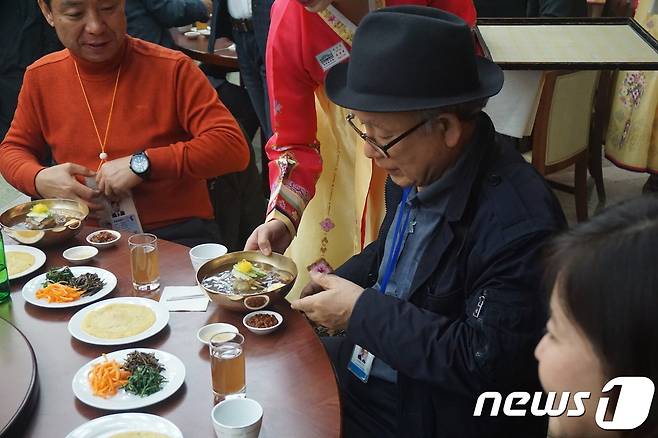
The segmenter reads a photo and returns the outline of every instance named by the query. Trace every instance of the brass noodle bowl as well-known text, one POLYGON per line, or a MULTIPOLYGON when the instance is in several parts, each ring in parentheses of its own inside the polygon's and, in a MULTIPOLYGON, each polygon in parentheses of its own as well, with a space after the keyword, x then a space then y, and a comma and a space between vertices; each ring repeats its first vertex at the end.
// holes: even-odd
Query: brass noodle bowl
POLYGON ((65 199, 42 199, 21 204, 4 211, 0 216, 0 225, 5 233, 15 240, 23 244, 44 247, 63 242, 77 235, 89 213, 88 206, 80 201, 65 199), (38 230, 28 230, 23 225, 27 215, 33 206, 40 203, 46 205, 49 210, 64 214, 69 218, 65 224, 54 227, 38 230))
POLYGON ((196 278, 200 288, 207 294, 211 301, 215 302, 221 307, 236 311, 250 311, 254 309, 245 305, 245 301, 248 301, 250 297, 261 296, 268 296, 266 303, 272 303, 282 300, 292 288, 297 277, 298 272, 296 264, 290 258, 280 254, 274 253, 270 256, 266 256, 258 251, 241 251, 227 254, 209 261, 202 265, 197 274, 196 278), (223 271, 232 269, 232 266, 243 259, 252 262, 265 263, 274 266, 277 270, 285 271, 291 274, 293 278, 290 282, 278 288, 268 292, 240 293, 231 294, 213 291, 203 286, 202 281, 206 278, 217 274, 223 271))

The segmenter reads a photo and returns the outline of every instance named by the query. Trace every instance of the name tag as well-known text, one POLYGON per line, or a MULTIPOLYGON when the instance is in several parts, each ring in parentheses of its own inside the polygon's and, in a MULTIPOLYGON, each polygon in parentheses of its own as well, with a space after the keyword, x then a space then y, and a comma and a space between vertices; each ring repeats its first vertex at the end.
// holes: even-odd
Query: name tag
MULTIPOLYGON (((101 198, 101 202, 104 207, 101 211, 97 212, 98 221, 101 227, 109 227, 117 231, 125 231, 135 233, 143 233, 141 224, 132 195, 115 202, 111 201, 103 196, 101 198)), ((87 186, 93 189, 98 189, 94 177, 86 177, 85 181, 87 186)))
POLYGON ((343 61, 349 58, 350 54, 343 42, 339 42, 339 43, 324 51, 317 55, 316 58, 323 70, 326 71, 343 61))
POLYGON ((355 345, 350 361, 348 365, 348 370, 360 380, 365 383, 368 381, 370 373, 375 356, 359 345, 355 345))

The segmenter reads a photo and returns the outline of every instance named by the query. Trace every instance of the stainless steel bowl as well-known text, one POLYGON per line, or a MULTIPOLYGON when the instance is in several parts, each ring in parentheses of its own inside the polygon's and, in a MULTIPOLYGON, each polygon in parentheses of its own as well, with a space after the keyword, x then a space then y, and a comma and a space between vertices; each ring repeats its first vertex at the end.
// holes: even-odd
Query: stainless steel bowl
POLYGON ((89 212, 87 205, 79 201, 66 199, 42 199, 35 201, 24 203, 4 211, 0 216, 0 225, 5 233, 15 240, 21 243, 38 247, 43 247, 63 242, 70 239, 78 234, 89 212), (64 213, 71 218, 64 224, 56 227, 39 230, 27 230, 23 225, 27 215, 30 211, 32 207, 39 203, 45 204, 49 209, 64 213))
POLYGON ((200 288, 207 294, 211 301, 215 302, 221 307, 236 311, 252 311, 253 309, 245 306, 245 299, 249 297, 260 296, 267 296, 270 304, 283 300, 287 294, 292 288, 297 277, 298 271, 295 263, 288 257, 274 253, 270 256, 265 256, 261 253, 257 251, 241 251, 227 254, 204 263, 197 272, 196 278, 200 288), (207 288, 202 285, 202 281, 207 277, 215 275, 223 271, 231 269, 233 265, 244 259, 253 262, 267 263, 280 270, 290 273, 293 277, 289 283, 269 292, 241 293, 230 294, 214 291, 207 288))

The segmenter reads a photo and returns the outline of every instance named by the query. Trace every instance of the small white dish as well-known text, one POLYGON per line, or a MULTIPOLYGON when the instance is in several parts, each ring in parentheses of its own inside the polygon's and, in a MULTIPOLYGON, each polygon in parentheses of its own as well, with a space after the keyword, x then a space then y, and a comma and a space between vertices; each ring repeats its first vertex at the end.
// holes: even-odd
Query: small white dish
POLYGON ((100 345, 120 345, 132 343, 146 339, 158 333, 165 328, 168 323, 170 315, 168 309, 158 302, 151 299, 139 297, 119 297, 95 303, 80 310, 71 317, 68 326, 68 330, 71 335, 78 340, 89 344, 100 345), (97 337, 89 334, 82 329, 81 324, 87 314, 104 306, 117 303, 141 305, 150 308, 155 314, 156 320, 151 326, 142 332, 132 336, 121 338, 110 339, 97 337))
POLYGON ((121 237, 121 233, 117 231, 109 229, 102 229, 104 230, 99 230, 91 233, 86 237, 86 241, 91 245, 99 249, 103 249, 111 247, 117 244, 121 237), (108 233, 114 236, 115 238, 106 242, 95 242, 93 239, 94 237, 99 235, 101 233, 108 233))
POLYGON ((106 361, 102 355, 82 366, 75 375, 72 382, 73 394, 83 403, 100 409, 113 410, 128 410, 142 408, 159 402, 174 394, 183 384, 185 377, 185 367, 182 361, 174 355, 160 350, 141 348, 132 348, 113 352, 106 354, 107 359, 122 363, 130 352, 137 351, 148 353, 153 353, 164 368, 162 374, 166 380, 161 390, 148 396, 141 397, 121 389, 113 397, 105 398, 94 395, 88 381, 88 374, 94 365, 106 361))
POLYGON ((245 298, 243 302, 245 307, 250 310, 259 310, 263 309, 269 305, 270 300, 269 296, 265 295, 257 295, 253 296, 249 296, 245 298))
POLYGON ((203 326, 197 332, 197 339, 204 344, 208 345, 211 338, 216 334, 222 332, 226 332, 239 333, 238 328, 230 324, 226 323, 214 323, 203 326))
POLYGON ((97 255, 99 251, 97 247, 91 246, 77 246, 66 249, 63 253, 63 257, 68 261, 73 264, 79 265, 89 261, 93 259, 97 255))
POLYGON ((259 310, 254 312, 248 313, 243 319, 243 325, 249 330, 253 333, 259 335, 264 335, 272 333, 280 327, 283 321, 282 315, 277 312, 264 310, 259 310), (254 327, 247 324, 247 321, 253 316, 259 314, 268 314, 274 316, 277 320, 277 324, 271 327, 263 328, 254 327))
POLYGON ((122 413, 103 416, 87 422, 78 427, 67 435, 66 438, 90 438, 109 437, 114 436, 120 433, 139 432, 147 432, 158 433, 171 438, 183 438, 183 435, 179 428, 167 419, 155 415, 140 413, 122 413))
POLYGON ((227 253, 227 249, 224 245, 213 243, 204 243, 196 246, 190 249, 189 252, 190 259, 196 273, 204 263, 224 255, 227 253))
POLYGON ((88 266, 69 267, 74 276, 78 276, 87 273, 93 273, 98 275, 105 284, 101 290, 90 296, 81 297, 79 300, 65 303, 49 303, 44 299, 40 299, 36 297, 36 292, 43 287, 43 284, 46 280, 46 273, 37 276, 28 281, 24 286, 22 290, 22 295, 26 302, 39 307, 52 308, 66 308, 80 306, 97 301, 106 296, 113 291, 117 284, 117 279, 114 274, 106 270, 100 268, 88 266))
POLYGON ((188 32, 184 32, 184 36, 189 39, 197 39, 200 35, 201 34, 197 31, 186 31, 188 32))
POLYGON ((201 29, 197 31, 200 35, 207 36, 209 36, 211 33, 211 29, 207 28, 208 29, 201 29))
POLYGON ((34 259, 33 263, 23 271, 14 273, 8 276, 10 281, 26 276, 36 271, 44 265, 47 257, 44 252, 37 248, 23 245, 6 245, 4 250, 7 258, 9 253, 26 253, 32 255, 34 259))

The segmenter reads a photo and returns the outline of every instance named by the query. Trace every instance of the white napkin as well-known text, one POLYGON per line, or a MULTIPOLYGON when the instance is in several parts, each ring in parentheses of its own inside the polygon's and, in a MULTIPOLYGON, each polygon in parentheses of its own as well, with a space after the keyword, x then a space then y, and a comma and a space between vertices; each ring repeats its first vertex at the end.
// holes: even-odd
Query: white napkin
POLYGON ((209 300, 202 290, 197 286, 166 286, 161 295, 159 302, 165 306, 170 311, 198 311, 205 312, 208 306, 209 300), (204 295, 199 297, 169 301, 167 300, 177 297, 190 296, 193 295, 204 295))

